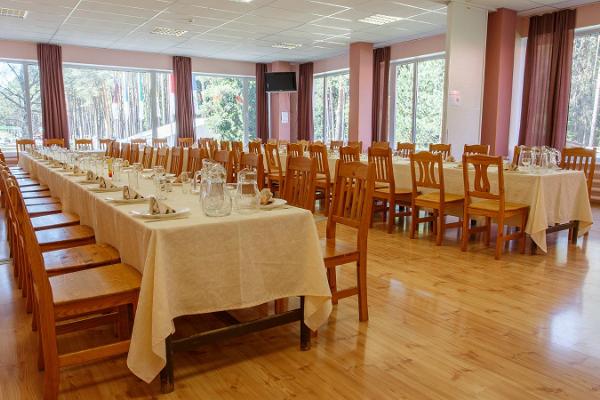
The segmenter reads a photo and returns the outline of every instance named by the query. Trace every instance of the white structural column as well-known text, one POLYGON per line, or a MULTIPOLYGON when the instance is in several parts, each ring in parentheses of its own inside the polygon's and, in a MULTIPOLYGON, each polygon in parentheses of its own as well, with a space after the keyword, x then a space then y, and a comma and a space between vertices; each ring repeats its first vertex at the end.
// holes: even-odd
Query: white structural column
POLYGON ((480 144, 486 48, 488 10, 475 7, 463 3, 451 1, 448 6, 447 40, 446 87, 447 91, 445 111, 445 142, 452 144, 452 152, 455 157, 461 156, 464 144, 480 144))

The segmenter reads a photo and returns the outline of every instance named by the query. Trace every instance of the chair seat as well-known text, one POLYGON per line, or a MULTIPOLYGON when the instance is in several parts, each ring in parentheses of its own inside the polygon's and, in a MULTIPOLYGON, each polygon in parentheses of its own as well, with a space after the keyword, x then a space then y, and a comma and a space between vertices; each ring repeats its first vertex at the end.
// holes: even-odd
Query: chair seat
MULTIPOLYGON (((120 263, 54 276, 49 278, 53 296, 54 304, 57 307, 63 306, 85 301, 111 297, 124 294, 138 292, 141 284, 141 275, 136 269, 129 265, 120 263)), ((85 310, 73 310, 78 314, 85 310)))
POLYGON ((40 192, 28 192, 22 193, 24 199, 33 199, 42 198, 51 197, 51 192, 49 191, 42 191, 40 192))
POLYGON ((48 191, 49 190, 48 186, 44 185, 36 185, 38 186, 33 186, 21 187, 20 190, 23 193, 35 192, 39 192, 48 191))
POLYGON ((335 240, 321 239, 320 242, 322 254, 326 264, 328 260, 339 258, 354 258, 358 257, 359 252, 357 248, 356 243, 353 243, 337 239, 335 240))
MULTIPOLYGON (((395 193, 395 195, 412 195, 412 189, 394 187, 395 193)), ((390 193, 390 186, 382 188, 376 189, 375 188, 374 194, 379 195, 389 195, 390 193)))
POLYGON ((46 204, 42 205, 36 205, 26 206, 27 211, 30 217, 35 217, 40 216, 57 213, 61 213, 61 204, 46 204))
POLYGON ((64 248, 64 246, 73 247, 68 244, 93 241, 95 236, 93 229, 91 227, 83 225, 74 225, 65 227, 50 229, 36 231, 36 237, 39 244, 43 251, 54 250, 60 248, 64 248))
POLYGON ((32 198, 24 199, 24 202, 26 206, 38 205, 51 204, 56 204, 60 203, 60 199, 51 197, 44 197, 42 198, 32 198))
POLYGON ((77 225, 80 223, 80 219, 78 215, 70 213, 62 212, 59 213, 36 217, 31 219, 34 230, 50 229, 73 225, 77 225))
MULTIPOLYGON (((433 192, 419 195, 415 198, 415 201, 422 201, 436 203, 440 203, 440 192, 433 192)), ((444 193, 444 199, 445 203, 464 201, 464 196, 460 195, 457 195, 449 193, 444 193)))
MULTIPOLYGON (((474 202, 469 205, 470 210, 495 211, 499 211, 500 208, 498 200, 486 200, 482 201, 474 202)), ((505 202, 505 211, 509 212, 522 210, 530 208, 529 206, 524 204, 505 202)))
POLYGON ((43 253, 43 256, 45 268, 49 275, 56 275, 111 264, 115 264, 120 262, 120 256, 118 251, 113 247, 107 244, 91 244, 89 245, 79 246, 66 249, 50 251, 43 253))
POLYGON ((16 180, 18 185, 21 187, 34 186, 40 185, 40 183, 39 181, 27 178, 17 178, 16 180))

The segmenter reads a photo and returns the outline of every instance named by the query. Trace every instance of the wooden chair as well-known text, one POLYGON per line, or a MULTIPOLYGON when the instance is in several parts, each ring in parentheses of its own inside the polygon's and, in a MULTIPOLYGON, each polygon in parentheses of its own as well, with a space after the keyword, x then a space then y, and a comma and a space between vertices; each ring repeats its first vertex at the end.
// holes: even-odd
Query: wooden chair
POLYGON ((168 146, 168 142, 167 138, 153 138, 152 141, 152 147, 159 148, 169 147, 168 146))
POLYGON ((19 153, 23 151, 28 151, 35 147, 35 140, 31 139, 17 139, 16 141, 16 145, 17 163, 19 159, 19 153))
POLYGON ((185 137, 187 138, 179 138, 177 139, 178 147, 185 148, 191 148, 194 142, 194 138, 190 137, 185 137))
POLYGON ((522 146, 516 145, 514 148, 513 152, 513 156, 511 164, 515 167, 517 167, 519 165, 519 161, 520 155, 522 150, 531 150, 531 148, 526 146, 522 146))
POLYGON ((302 144, 298 143, 288 143, 287 146, 287 156, 290 157, 303 157, 304 155, 304 148, 302 144))
POLYGON ((529 210, 529 206, 522 204, 506 202, 505 195, 502 157, 496 157, 484 155, 463 155, 462 161, 465 196, 464 207, 461 250, 466 251, 470 235, 475 232, 485 232, 485 244, 489 247, 491 234, 491 224, 493 219, 497 222, 498 228, 495 257, 498 261, 501 256, 506 241, 513 240, 519 240, 521 253, 525 253, 525 231, 529 210), (519 231, 511 234, 504 234, 504 225, 513 217, 520 219, 519 231), (497 191, 493 194, 487 170, 491 167, 497 169, 497 191), (470 227, 471 217, 485 217, 485 225, 470 227), (474 178, 471 187, 471 178, 469 172, 469 166, 474 166, 474 178))
POLYGON ((37 324, 39 329, 40 354, 38 365, 44 371, 44 399, 53 400, 58 398, 59 390, 59 370, 64 367, 91 362, 127 353, 129 349, 130 323, 133 319, 139 293, 141 277, 138 271, 126 264, 117 264, 95 268, 49 277, 45 267, 41 250, 29 218, 20 218, 28 263, 35 287, 35 304, 37 324), (65 354, 58 354, 57 335, 109 323, 117 325, 119 338, 118 342, 65 354))
POLYGON ((153 159, 154 148, 150 146, 145 146, 143 151, 142 158, 142 164, 143 168, 147 169, 151 168, 153 159))
POLYGON ((75 149, 78 150, 92 150, 93 148, 93 143, 92 139, 88 138, 82 138, 80 139, 75 139, 75 149))
POLYGON ((490 150, 490 146, 489 145, 479 144, 469 145, 465 144, 464 147, 463 154, 470 155, 477 155, 475 154, 484 155, 489 155, 490 150))
POLYGON ((232 151, 235 151, 239 153, 243 152, 243 142, 241 141, 232 141, 231 143, 231 147, 232 151))
POLYGON ((121 146, 121 150, 119 155, 119 159, 120 158, 124 160, 128 160, 129 161, 131 157, 131 144, 129 143, 122 143, 121 146))
POLYGON ((371 147, 376 148, 380 148, 385 149, 390 148, 390 143, 386 141, 374 141, 373 143, 372 141, 371 147))
POLYGON ((136 144, 131 144, 131 149, 130 156, 128 160, 130 164, 137 163, 140 159, 140 145, 136 144))
POLYGON ((171 149, 171 160, 169 172, 178 176, 181 174, 183 167, 183 147, 175 147, 171 149))
POLYGON ((139 138, 135 139, 131 139, 130 142, 132 145, 145 146, 147 145, 147 139, 143 138, 139 138))
POLYGON ((330 150, 333 151, 338 150, 342 147, 344 146, 344 142, 340 140, 341 141, 330 141, 330 150))
POLYGON ((321 241, 322 252, 332 295, 332 302, 336 305, 339 299, 358 294, 359 314, 359 321, 368 321, 367 284, 367 241, 373 201, 371 195, 374 191, 375 169, 373 164, 365 164, 358 162, 344 163, 337 161, 336 168, 333 199, 328 219, 325 239, 321 241), (337 287, 336 270, 337 266, 356 262, 357 274, 357 286, 338 291, 337 287), (344 241, 336 238, 336 227, 338 223, 356 230, 356 243, 344 241))
POLYGON ((432 153, 441 153, 443 157, 444 161, 445 160, 451 155, 451 144, 446 144, 440 143, 436 144, 434 143, 430 143, 429 146, 429 151, 432 153))
POLYGON ((120 157, 121 151, 121 143, 120 143, 117 141, 112 141, 109 148, 109 157, 116 158, 120 157))
POLYGON ((348 147, 353 147, 358 148, 360 154, 363 150, 363 142, 361 141, 351 141, 353 142, 348 142, 348 147))
MULTIPOLYGON (((108 150, 110 144, 113 140, 109 138, 104 138, 99 140, 100 149, 108 150)), ((107 154, 105 153, 105 155, 109 155, 107 154)))
MULTIPOLYGON (((392 151, 388 146, 387 149, 370 147, 368 151, 368 155, 369 163, 375 164, 375 189, 372 195, 373 199, 383 201, 387 208, 388 217, 388 233, 392 232, 395 222, 395 217, 408 216, 412 214, 407 211, 397 211, 396 206, 410 207, 412 203, 412 189, 402 188, 396 188, 392 162, 392 151)), ((384 221, 385 219, 385 211, 384 213, 384 221)))
POLYGON ((340 151, 340 158, 341 162, 345 163, 348 162, 359 162, 360 160, 360 151, 358 147, 345 146, 340 148, 339 153, 340 151))
POLYGON ((249 141, 248 148, 250 153, 262 154, 262 143, 257 141, 251 141, 250 143, 249 141))
POLYGON ((277 139, 272 139, 272 138, 267 140, 267 144, 273 144, 279 146, 279 140, 277 139))
POLYGON ((265 173, 264 166, 263 155, 259 153, 246 153, 242 152, 240 156, 240 162, 239 166, 240 170, 245 168, 252 169, 256 170, 257 174, 257 181, 258 189, 261 190, 265 187, 265 173))
POLYGON ((264 145, 267 168, 267 185, 272 193, 276 193, 274 192, 279 191, 281 196, 283 190, 285 173, 282 168, 277 144, 268 143, 264 145))
POLYGON ((420 152, 415 154, 410 154, 410 160, 412 184, 412 212, 410 236, 413 240, 419 223, 428 222, 435 222, 436 240, 436 245, 441 246, 446 228, 462 228, 462 221, 455 222, 447 224, 445 220, 447 215, 461 216, 464 208, 464 196, 448 193, 445 190, 443 163, 442 153, 434 154, 430 152, 420 152), (420 217, 419 212, 421 208, 429 210, 433 210, 433 216, 420 217), (428 189, 433 191, 427 193, 421 194, 421 189, 428 189))
POLYGON ((286 165, 286 171, 283 197, 290 205, 306 209, 314 213, 315 207, 315 184, 316 178, 317 162, 315 158, 301 157, 288 157, 286 165))
POLYGON ((399 156, 403 158, 409 158, 411 154, 415 153, 416 147, 414 143, 404 143, 398 142, 397 144, 396 151, 399 156))
POLYGON ((165 168, 165 172, 167 170, 167 166, 169 153, 169 148, 167 147, 158 147, 156 151, 156 159, 154 165, 155 166, 161 166, 165 168))
POLYGON ((50 147, 55 145, 61 147, 65 147, 65 140, 62 138, 55 138, 53 139, 44 139, 43 142, 43 146, 46 147, 50 147))
POLYGON ((309 147, 309 151, 310 157, 316 159, 317 163, 317 176, 315 184, 317 190, 321 193, 321 197, 325 202, 324 210, 326 215, 328 215, 331 195, 332 184, 329 166, 329 162, 327 148, 324 144, 311 144, 309 147))
POLYGON ((188 155, 188 161, 186 169, 193 177, 194 173, 202 169, 202 159, 209 159, 208 151, 204 148, 190 148, 188 155))
POLYGON ((214 153, 213 160, 221 165, 225 168, 226 172, 226 183, 230 183, 234 182, 234 165, 233 152, 225 150, 219 150, 214 153))
POLYGON ((231 142, 229 141, 220 141, 219 145, 219 149, 222 150, 231 151, 231 142))
POLYGON ((583 171, 587 181, 588 195, 591 197, 592 188, 595 171, 596 157, 596 148, 591 148, 575 147, 573 148, 564 148, 561 154, 561 168, 567 170, 574 170, 583 171))

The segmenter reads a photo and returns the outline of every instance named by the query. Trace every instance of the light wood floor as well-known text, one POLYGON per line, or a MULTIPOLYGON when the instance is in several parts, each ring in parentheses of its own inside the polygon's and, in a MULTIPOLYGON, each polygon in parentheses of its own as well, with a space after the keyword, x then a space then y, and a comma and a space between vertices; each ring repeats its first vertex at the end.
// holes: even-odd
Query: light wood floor
MULTIPOLYGON (((321 329, 310 352, 300 352, 298 326, 283 327, 175 356, 176 392, 161 397, 158 381, 148 385, 137 379, 127 370, 125 357, 61 372, 61 396, 65 399, 292 399, 544 399, 600 399, 600 228, 595 227, 586 243, 581 239, 577 247, 568 244, 564 232, 549 239, 550 253, 546 255, 524 256, 512 251, 500 261, 494 261, 493 251, 475 243, 469 253, 459 252, 455 231, 449 231, 444 247, 436 247, 431 237, 407 239, 407 229, 388 235, 383 225, 377 223, 369 238, 369 323, 359 323, 355 299, 344 299, 334 310, 328 325, 321 329)), ((37 399, 41 397, 42 375, 36 368, 37 335, 30 330, 30 316, 24 312, 24 302, 14 284, 11 265, 0 265, 0 399, 37 399)), ((110 328, 61 338, 61 346, 72 348, 111 337, 110 328)), ((180 330, 218 324, 210 319, 199 321, 195 318, 182 321, 180 330)), ((353 273, 348 269, 340 275, 340 283, 349 282, 353 273)), ((594 209, 596 220, 600 222, 600 209, 594 209)), ((267 311, 263 308, 245 314, 267 311)))

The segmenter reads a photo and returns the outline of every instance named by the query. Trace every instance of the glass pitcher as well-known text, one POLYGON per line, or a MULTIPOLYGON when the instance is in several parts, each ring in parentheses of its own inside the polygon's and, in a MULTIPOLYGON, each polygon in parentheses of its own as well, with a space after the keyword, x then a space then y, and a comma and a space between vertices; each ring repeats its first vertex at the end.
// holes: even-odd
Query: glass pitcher
POLYGON ((230 215, 232 208, 231 197, 226 194, 226 170, 219 164, 213 164, 208 171, 207 176, 203 176, 201 184, 202 184, 203 188, 201 195, 202 201, 202 207, 205 214, 212 217, 220 217, 230 215))
POLYGON ((238 172, 238 185, 237 189, 238 193, 237 198, 238 209, 240 213, 249 213, 258 210, 260 201, 260 194, 257 183, 257 170, 245 168, 238 172))

